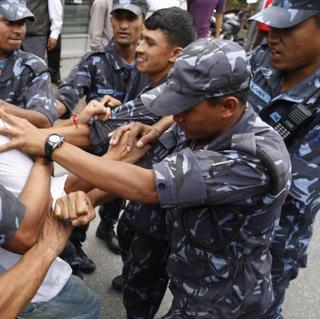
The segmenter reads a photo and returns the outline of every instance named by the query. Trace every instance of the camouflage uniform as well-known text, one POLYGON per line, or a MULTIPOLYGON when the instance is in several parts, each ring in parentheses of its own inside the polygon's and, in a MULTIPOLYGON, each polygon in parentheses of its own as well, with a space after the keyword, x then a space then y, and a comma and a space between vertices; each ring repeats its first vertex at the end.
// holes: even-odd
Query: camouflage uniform
POLYGON ((21 108, 40 112, 47 117, 51 124, 53 124, 55 120, 55 100, 51 85, 50 76, 48 69, 44 61, 32 54, 24 52, 20 50, 14 50, 7 60, 4 68, 0 74, 0 99, 4 100, 21 108))
POLYGON ((274 288, 279 300, 274 314, 269 318, 280 318, 280 306, 283 300, 285 291, 290 281, 297 276, 299 267, 306 267, 307 257, 307 251, 313 231, 313 223, 320 206, 320 155, 319 151, 320 141, 320 92, 318 84, 320 80, 320 69, 294 88, 282 93, 280 92, 283 75, 271 67, 268 49, 263 45, 252 55, 251 60, 253 78, 250 86, 251 92, 250 101, 265 121, 275 126, 273 119, 279 119, 286 116, 294 104, 304 101, 308 104, 317 103, 317 117, 288 148, 291 157, 293 174, 293 180, 289 199, 283 208, 279 225, 271 249, 273 260, 272 276, 274 288))
MULTIPOLYGON (((170 155, 160 162, 154 165, 156 184, 161 207, 167 210, 166 219, 170 245, 170 252, 167 268, 170 279, 170 288, 173 294, 173 302, 168 314, 163 318, 205 318, 209 319, 236 318, 258 318, 269 306, 273 297, 271 278, 271 257, 269 249, 280 211, 290 185, 290 160, 284 144, 279 134, 261 120, 251 107, 247 107, 239 121, 225 133, 213 139, 200 150, 195 150, 195 142, 186 138, 180 127, 176 125, 162 136, 171 147, 170 155)), ((182 51, 169 75, 165 85, 144 94, 141 98, 147 108, 159 115, 174 114, 188 110, 206 98, 230 95, 247 87, 249 78, 249 70, 245 61, 245 52, 236 44, 228 40, 197 40, 182 51)))
POLYGON ((147 76, 139 72, 135 65, 129 65, 125 63, 117 53, 113 39, 104 50, 90 52, 83 56, 79 64, 75 66, 67 78, 61 84, 56 94, 56 98, 64 104, 71 114, 80 98, 86 96, 86 103, 92 100, 101 98, 106 95, 110 95, 124 103, 134 99, 137 95, 147 84, 147 76))
MULTIPOLYGON (((272 278, 275 295, 275 300, 263 318, 268 319, 282 319, 281 306, 284 300, 286 289, 292 279, 297 278, 299 267, 306 267, 307 259, 307 249, 311 239, 315 217, 320 207, 320 158, 319 154, 320 130, 320 91, 319 87, 320 79, 320 68, 294 87, 282 93, 281 88, 284 78, 284 74, 272 68, 267 46, 261 46, 251 55, 252 77, 250 88, 251 94, 249 100, 259 113, 262 119, 278 130, 285 139, 292 163, 292 185, 286 203, 283 207, 279 224, 271 248, 273 260, 272 269, 272 278), (299 123, 308 112, 312 115, 309 120, 303 120, 299 126, 291 126, 294 122, 299 123), (291 130, 297 127, 293 134, 286 136, 289 126, 291 130), (299 109, 303 111, 298 113, 292 112, 299 109)), ((271 6, 251 18, 266 24, 271 27, 280 29, 294 27, 314 16, 320 12, 320 2, 316 0, 305 0, 301 1, 287 0, 274 0, 271 6)))
MULTIPOLYGON (((128 318, 153 318, 160 305, 167 287, 168 277, 166 270, 166 264, 169 253, 169 249, 164 212, 159 205, 145 205, 137 203, 129 202, 124 211, 119 221, 117 231, 123 263, 122 278, 123 276, 123 299, 126 309, 128 318)), ((161 117, 154 114, 145 108, 140 98, 141 94, 132 101, 126 103, 112 111, 112 118, 104 122, 93 120, 90 126, 90 133, 91 143, 96 152, 100 154, 105 153, 108 146, 107 139, 107 134, 120 126, 133 121, 138 121, 151 125, 158 121, 161 117)), ((167 153, 166 149, 159 146, 155 146, 152 153, 141 160, 138 164, 146 168, 151 168, 153 163, 159 162, 167 153)), ((146 92, 165 81, 165 79, 163 79, 154 85, 148 85, 142 92, 146 92)))
MULTIPOLYGON (((94 99, 98 100, 106 95, 110 95, 124 103, 134 99, 137 95, 147 84, 147 76, 139 72, 135 65, 127 65, 121 58, 116 50, 113 39, 104 50, 90 52, 83 56, 79 64, 74 67, 70 74, 62 83, 56 93, 56 98, 64 104, 68 110, 67 117, 73 111, 80 98, 86 96, 86 103, 94 99)), ((111 225, 116 223, 122 206, 122 201, 114 201, 101 207, 99 211, 101 219, 107 224, 111 225)), ((86 239, 86 226, 85 229, 81 228, 74 230, 71 237, 73 243, 78 244, 86 239)), ((73 256, 72 246, 69 246, 64 257, 68 262, 72 263, 74 258, 68 259, 68 255, 73 256)), ((96 155, 98 150, 94 148, 93 151, 96 155)))

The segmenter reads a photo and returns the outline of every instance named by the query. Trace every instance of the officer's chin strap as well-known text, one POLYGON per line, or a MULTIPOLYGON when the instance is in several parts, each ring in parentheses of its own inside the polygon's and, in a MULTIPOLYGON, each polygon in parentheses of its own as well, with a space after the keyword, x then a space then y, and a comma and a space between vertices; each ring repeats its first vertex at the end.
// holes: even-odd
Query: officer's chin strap
MULTIPOLYGON (((188 217, 192 210, 188 209, 184 209, 182 215, 182 225, 185 233, 190 241, 194 247, 211 252, 216 252, 225 249, 231 242, 236 240, 239 236, 240 230, 243 225, 245 216, 239 207, 232 207, 228 206, 228 211, 233 212, 237 219, 235 228, 231 236, 223 240, 218 241, 213 244, 208 244, 200 241, 192 234, 191 229, 188 225, 188 217)), ((270 179, 269 188, 269 196, 275 198, 281 195, 285 190, 282 186, 281 188, 280 180, 273 160, 269 156, 266 152, 265 152, 257 145, 256 155, 265 166, 269 174, 270 179)), ((229 150, 231 144, 227 143, 220 147, 219 150, 226 149, 229 144, 229 150)), ((261 207, 256 207, 248 211, 246 211, 246 215, 255 210, 259 209, 261 207)), ((220 232, 218 226, 217 229, 219 233, 217 237, 220 235, 220 238, 222 238, 221 230, 220 232)), ((216 223, 217 226, 218 224, 213 212, 212 217, 216 223)), ((264 205, 262 202, 261 209, 264 205)))

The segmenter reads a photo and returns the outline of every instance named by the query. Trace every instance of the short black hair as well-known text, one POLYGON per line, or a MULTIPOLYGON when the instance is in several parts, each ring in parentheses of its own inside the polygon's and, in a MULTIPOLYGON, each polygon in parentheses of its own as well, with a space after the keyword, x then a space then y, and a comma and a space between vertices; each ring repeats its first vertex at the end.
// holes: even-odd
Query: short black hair
POLYGON ((246 106, 249 95, 249 90, 247 89, 243 89, 243 90, 226 95, 219 97, 208 98, 208 101, 210 105, 214 105, 220 102, 225 98, 229 96, 232 96, 238 99, 240 103, 241 106, 246 106))
POLYGON ((180 8, 176 7, 169 7, 171 8, 166 8, 155 11, 150 17, 145 20, 145 27, 150 30, 160 29, 166 36, 170 45, 170 46, 174 47, 178 46, 184 48, 192 42, 196 40, 197 35, 192 16, 186 11, 180 8))

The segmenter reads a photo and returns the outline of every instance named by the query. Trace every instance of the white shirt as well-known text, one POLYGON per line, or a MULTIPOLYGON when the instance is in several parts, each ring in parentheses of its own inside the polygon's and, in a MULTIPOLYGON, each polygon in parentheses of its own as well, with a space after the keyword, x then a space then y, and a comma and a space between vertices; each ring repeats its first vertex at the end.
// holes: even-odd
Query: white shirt
POLYGON ((51 21, 50 32, 50 38, 58 39, 59 35, 61 32, 61 30, 63 22, 63 9, 62 5, 61 0, 48 0, 48 5, 50 21, 51 21))
MULTIPOLYGON (((33 164, 32 159, 24 153, 15 149, 0 154, 0 183, 17 197, 24 187, 33 164)), ((60 258, 56 258, 49 269, 45 278, 31 302, 45 302, 50 300, 60 293, 72 274, 72 270, 70 266, 60 258)), ((0 274, 3 269, 9 269, 17 263, 22 256, 14 253, 13 253, 0 247, 0 274)), ((51 187, 50 189, 54 204, 55 199, 64 195, 64 186, 67 175, 59 177, 53 177, 51 181, 51 187)), ((0 135, 0 146, 8 142, 10 138, 0 135)), ((0 125, 2 126, 7 125, 0 119, 0 125)))

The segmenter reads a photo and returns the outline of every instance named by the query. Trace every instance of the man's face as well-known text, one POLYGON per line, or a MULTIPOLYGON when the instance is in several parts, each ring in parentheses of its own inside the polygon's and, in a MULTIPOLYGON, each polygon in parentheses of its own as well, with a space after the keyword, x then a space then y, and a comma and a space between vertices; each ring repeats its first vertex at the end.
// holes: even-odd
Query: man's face
POLYGON ((4 17, 0 15, 0 59, 4 59, 8 57, 13 50, 19 49, 21 45, 26 33, 26 29, 25 20, 14 21, 14 22, 8 20, 4 17))
POLYGON ((136 64, 139 71, 145 73, 149 76, 150 80, 154 82, 160 80, 170 69, 173 63, 173 59, 176 53, 175 52, 176 48, 172 48, 169 43, 167 38, 163 32, 159 29, 153 30, 149 30, 143 27, 141 38, 138 45, 136 49, 137 56, 136 60, 136 64))
POLYGON ((279 29, 271 28, 268 37, 268 43, 270 50, 271 63, 274 68, 282 72, 300 71, 310 73, 308 70, 312 72, 320 66, 320 28, 316 23, 315 17, 313 17, 291 28, 283 29, 279 29))
POLYGON ((127 45, 136 44, 140 36, 141 31, 143 23, 142 15, 138 16, 129 11, 125 10, 117 10, 112 13, 111 22, 113 30, 113 34, 115 42, 121 45, 127 45))
POLYGON ((174 120, 182 129, 185 133, 187 138, 194 140, 202 140, 215 138, 223 133, 226 126, 226 122, 223 113, 224 111, 222 105, 218 103, 214 105, 210 105, 207 100, 203 100, 198 104, 194 107, 186 111, 177 114, 173 116, 174 120))

